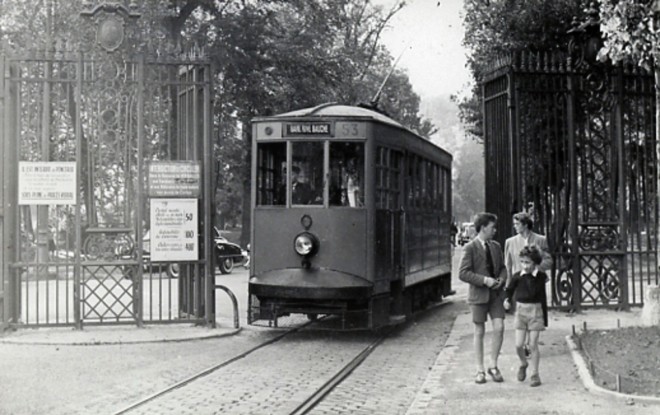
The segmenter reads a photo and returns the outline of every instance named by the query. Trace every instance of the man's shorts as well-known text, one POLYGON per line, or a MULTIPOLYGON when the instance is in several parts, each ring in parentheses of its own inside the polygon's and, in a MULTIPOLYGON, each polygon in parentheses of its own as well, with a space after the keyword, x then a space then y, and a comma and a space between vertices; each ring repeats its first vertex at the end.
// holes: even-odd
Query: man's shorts
POLYGON ((536 331, 541 331, 545 330, 543 310, 541 303, 522 303, 518 302, 514 322, 514 329, 536 331))
POLYGON ((503 297, 500 292, 491 291, 489 302, 482 304, 471 304, 470 306, 474 323, 483 323, 487 321, 487 317, 489 314, 491 319, 499 318, 504 319, 505 317, 505 311, 503 305, 503 297))

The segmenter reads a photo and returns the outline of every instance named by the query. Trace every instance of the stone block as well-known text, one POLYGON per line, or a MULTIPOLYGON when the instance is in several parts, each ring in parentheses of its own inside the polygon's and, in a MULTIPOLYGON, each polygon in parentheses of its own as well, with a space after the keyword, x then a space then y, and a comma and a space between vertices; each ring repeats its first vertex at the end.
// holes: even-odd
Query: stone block
POLYGON ((641 314, 642 324, 646 326, 660 326, 660 285, 647 285, 646 289, 644 305, 641 314))

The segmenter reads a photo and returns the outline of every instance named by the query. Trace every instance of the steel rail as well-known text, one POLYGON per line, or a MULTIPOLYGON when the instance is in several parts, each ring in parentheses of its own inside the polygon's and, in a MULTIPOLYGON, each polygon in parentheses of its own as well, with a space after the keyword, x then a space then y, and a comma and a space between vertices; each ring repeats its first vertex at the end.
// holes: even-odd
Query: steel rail
POLYGON ((320 319, 315 322, 311 321, 289 330, 234 357, 212 366, 199 372, 160 391, 141 399, 118 411, 111 413, 115 415, 125 414, 143 405, 169 393, 199 379, 210 374, 239 360, 244 358, 258 350, 264 347, 277 342, 289 335, 301 330, 309 325, 322 320, 320 319))
POLYGON ((342 368, 331 378, 326 382, 304 401, 294 410, 289 414, 294 415, 301 415, 309 413, 316 406, 336 387, 353 372, 356 368, 360 366, 373 351, 382 343, 389 333, 386 333, 363 349, 358 355, 342 368))

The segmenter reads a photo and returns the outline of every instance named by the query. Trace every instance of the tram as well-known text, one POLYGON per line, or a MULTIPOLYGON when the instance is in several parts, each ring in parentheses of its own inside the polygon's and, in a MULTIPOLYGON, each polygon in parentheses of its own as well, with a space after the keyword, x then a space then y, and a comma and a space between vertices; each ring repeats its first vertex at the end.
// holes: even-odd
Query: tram
POLYGON ((340 316, 343 328, 354 327, 373 329, 404 321, 412 312, 453 293, 451 285, 451 154, 404 127, 394 120, 370 108, 330 103, 267 117, 252 119, 252 163, 251 256, 249 286, 248 323, 253 324, 260 320, 276 326, 278 317, 299 313, 314 319, 321 315, 340 316))

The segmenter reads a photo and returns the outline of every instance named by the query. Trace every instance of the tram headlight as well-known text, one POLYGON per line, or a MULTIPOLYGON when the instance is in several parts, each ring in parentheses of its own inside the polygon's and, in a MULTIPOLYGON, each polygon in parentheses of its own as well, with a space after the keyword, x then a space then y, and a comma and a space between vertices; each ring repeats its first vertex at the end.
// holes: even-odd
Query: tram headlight
POLYGON ((294 249, 298 255, 305 257, 311 257, 317 252, 319 247, 319 243, 318 238, 312 234, 308 232, 304 232, 298 235, 297 235, 294 241, 294 249))

